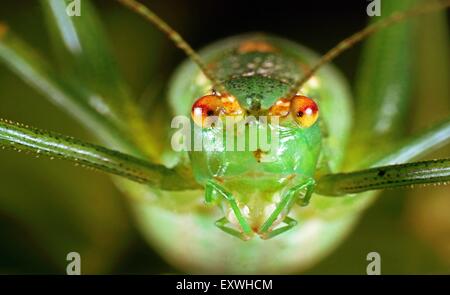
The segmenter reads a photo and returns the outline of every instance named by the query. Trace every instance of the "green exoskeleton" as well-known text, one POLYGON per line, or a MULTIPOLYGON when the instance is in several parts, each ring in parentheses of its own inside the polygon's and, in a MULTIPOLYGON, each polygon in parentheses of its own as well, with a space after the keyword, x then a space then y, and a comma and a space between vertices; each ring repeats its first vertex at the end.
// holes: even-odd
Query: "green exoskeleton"
MULTIPOLYGON (((123 4, 151 21, 192 58, 183 64, 174 75, 168 97, 174 114, 192 117, 189 125, 200 130, 194 137, 201 140, 201 148, 182 152, 166 151, 162 157, 154 145, 158 140, 153 138, 138 109, 120 83, 110 88, 100 77, 105 73, 115 78, 103 57, 83 46, 88 37, 81 34, 80 25, 63 16, 64 2, 50 0, 43 3, 49 13, 53 13, 60 28, 61 41, 75 60, 74 67, 87 67, 99 76, 95 84, 77 85, 61 81, 53 70, 28 51, 26 45, 4 27, 0 25, 0 59, 33 86, 88 125, 106 143, 124 152, 119 152, 4 120, 0 121, 0 146, 68 160, 123 177, 115 179, 120 188, 133 197, 132 204, 143 232, 155 248, 172 264, 189 272, 238 273, 285 273, 306 268, 332 249, 354 225, 362 210, 370 204, 379 189, 416 184, 443 183, 450 181, 450 159, 416 162, 410 162, 450 142, 450 118, 413 138, 391 145, 389 151, 380 155, 369 148, 349 147, 359 135, 350 135, 353 122, 350 89, 341 74, 328 63, 348 48, 372 34, 412 16, 438 10, 450 5, 450 1, 430 1, 414 6, 417 1, 403 1, 405 10, 391 14, 340 43, 322 57, 300 45, 282 38, 264 34, 251 34, 232 37, 211 45, 197 53, 174 31, 150 10, 134 0, 118 0, 123 4), (240 131, 233 128, 232 140, 249 137, 250 128, 275 130, 278 142, 274 148, 263 149, 258 142, 253 150, 245 145, 243 150, 235 150, 235 143, 228 146, 221 139, 228 124, 220 124, 227 116, 238 122, 250 117, 269 119, 244 124, 240 131), (77 63, 77 55, 90 53, 92 65, 77 63), (92 101, 91 89, 104 94, 92 101), (214 118, 213 124, 204 124, 210 118, 214 118)), ((373 108, 356 121, 366 128, 375 120, 391 120, 380 105, 386 97, 371 97, 373 108)), ((389 32, 401 42, 412 42, 408 37, 408 27, 389 32)), ((407 67, 408 53, 399 53, 398 67, 407 67)), ((386 13, 396 10, 396 5, 386 4, 386 13)), ((374 43, 374 49, 383 42, 382 36, 374 43)))

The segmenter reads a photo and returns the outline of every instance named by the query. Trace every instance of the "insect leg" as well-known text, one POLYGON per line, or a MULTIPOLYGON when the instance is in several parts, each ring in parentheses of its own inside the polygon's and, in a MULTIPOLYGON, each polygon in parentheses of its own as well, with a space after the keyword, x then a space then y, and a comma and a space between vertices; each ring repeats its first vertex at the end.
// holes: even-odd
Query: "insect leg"
POLYGON ((69 137, 33 128, 20 124, 9 121, 0 120, 0 147, 34 154, 38 156, 41 155, 70 161, 87 168, 91 168, 124 177, 137 182, 147 184, 154 188, 159 188, 167 190, 183 190, 191 188, 199 188, 199 186, 191 176, 175 169, 170 169, 162 165, 153 164, 132 156, 96 145, 91 144, 69 137))
POLYGON ((263 238, 268 238, 286 231, 295 226, 294 222, 287 217, 282 221, 288 225, 272 231, 271 229, 274 223, 279 217, 283 210, 289 210, 297 199, 300 191, 306 189, 306 192, 303 197, 299 199, 300 205, 304 206, 308 204, 315 186, 315 181, 311 178, 305 182, 299 185, 293 187, 286 192, 284 196, 270 216, 262 226, 260 232, 263 238))
POLYGON ((268 232, 267 231, 263 234, 265 235, 261 235, 261 238, 265 239, 269 239, 274 237, 289 230, 295 226, 296 226, 298 222, 295 220, 287 216, 286 216, 283 221, 286 225, 284 226, 268 232))
POLYGON ((221 195, 229 204, 240 225, 242 232, 232 228, 228 226, 230 224, 229 220, 225 217, 216 221, 216 226, 228 233, 229 233, 243 240, 248 240, 249 236, 252 232, 251 228, 246 220, 243 215, 235 199, 232 194, 227 191, 221 186, 215 182, 209 179, 205 186, 205 202, 210 203, 216 199, 215 194, 221 195))
POLYGON ((245 241, 250 239, 250 237, 240 231, 229 226, 230 223, 226 217, 223 217, 215 222, 215 224, 217 227, 225 232, 234 236, 245 241))
POLYGON ((382 189, 406 186, 411 186, 417 184, 425 185, 435 183, 441 184, 450 182, 450 158, 448 159, 434 160, 379 167, 348 173, 329 174, 319 179, 316 188, 317 193, 330 196, 340 196, 372 190, 382 189))
MULTIPOLYGON (((306 206, 308 205, 314 191, 316 184, 315 180, 311 179, 310 179, 306 187, 306 191, 304 195, 303 195, 297 199, 297 203, 301 206, 306 206)), ((301 189, 302 191, 304 187, 300 187, 296 190, 295 194, 298 195, 298 194, 301 189)))

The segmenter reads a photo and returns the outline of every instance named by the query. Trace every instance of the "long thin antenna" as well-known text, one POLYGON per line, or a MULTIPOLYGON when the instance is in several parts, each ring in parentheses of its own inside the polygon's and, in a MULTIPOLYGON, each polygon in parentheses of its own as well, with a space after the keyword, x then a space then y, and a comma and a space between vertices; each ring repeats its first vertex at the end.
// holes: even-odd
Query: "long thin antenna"
POLYGON ((212 83, 215 89, 222 93, 226 92, 224 87, 211 71, 205 64, 200 57, 187 42, 183 39, 179 33, 178 33, 163 20, 147 7, 137 1, 133 0, 116 0, 133 11, 142 16, 147 20, 152 23, 161 31, 167 35, 169 39, 173 41, 176 46, 186 53, 199 67, 204 74, 212 83))
POLYGON ((366 27, 360 31, 343 40, 321 57, 321 59, 312 67, 307 71, 305 75, 292 86, 287 96, 285 97, 292 97, 296 95, 298 90, 324 65, 335 59, 339 55, 367 37, 379 31, 384 28, 400 22, 408 18, 423 14, 424 14, 439 10, 444 8, 450 6, 450 0, 438 0, 436 1, 429 1, 425 4, 419 5, 408 10, 394 13, 388 17, 366 27))

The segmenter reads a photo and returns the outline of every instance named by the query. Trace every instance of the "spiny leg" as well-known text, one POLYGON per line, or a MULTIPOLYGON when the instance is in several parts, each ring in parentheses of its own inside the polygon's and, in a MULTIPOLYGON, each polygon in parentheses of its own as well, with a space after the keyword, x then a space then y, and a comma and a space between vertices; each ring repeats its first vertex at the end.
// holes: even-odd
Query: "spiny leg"
POLYGON ((97 145, 89 144, 73 138, 46 131, 41 130, 9 121, 0 120, 0 147, 51 157, 70 161, 88 168, 91 168, 124 177, 137 182, 147 184, 154 188, 159 188, 167 190, 180 190, 201 188, 188 173, 184 173, 176 169, 169 169, 164 166, 150 163, 138 158, 116 151, 105 148, 97 145))
POLYGON ((372 190, 409 186, 417 184, 423 185, 437 183, 448 183, 450 180, 450 159, 435 160, 380 167, 348 173, 329 174, 319 179, 316 188, 316 192, 323 195, 332 196, 340 196, 372 190))
POLYGON ((265 239, 269 239, 290 229, 295 226, 297 222, 291 218, 287 216, 282 221, 287 225, 271 231, 271 228, 284 209, 285 210, 289 210, 293 204, 297 199, 301 206, 305 206, 308 204, 314 190, 315 184, 314 179, 310 178, 306 182, 293 187, 284 194, 283 199, 279 203, 275 209, 266 221, 262 226, 260 232, 261 237, 265 239), (300 199, 299 195, 300 191, 304 190, 305 188, 306 190, 305 194, 300 199))
POLYGON ((212 180, 209 180, 205 186, 205 202, 208 204, 212 203, 213 201, 217 199, 215 195, 216 193, 221 195, 228 202, 240 225, 243 231, 241 232, 228 226, 230 222, 225 217, 220 219, 214 224, 218 227, 224 231, 233 235, 243 240, 248 240, 252 232, 251 228, 246 220, 242 214, 235 199, 232 194, 227 191, 221 186, 212 180))

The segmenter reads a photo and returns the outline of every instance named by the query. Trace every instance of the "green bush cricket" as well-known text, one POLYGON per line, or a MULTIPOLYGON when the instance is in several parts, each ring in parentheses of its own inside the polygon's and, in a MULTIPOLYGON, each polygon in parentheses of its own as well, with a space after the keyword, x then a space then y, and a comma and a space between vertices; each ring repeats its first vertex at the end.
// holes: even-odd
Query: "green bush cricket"
MULTIPOLYGON (((5 29, 0 33, 0 59, 24 79, 86 124, 107 144, 127 153, 118 152, 63 136, 6 121, 0 123, 0 146, 64 159, 130 179, 139 184, 116 178, 117 185, 134 197, 132 203, 143 232, 162 255, 174 265, 191 272, 263 273, 268 272, 283 273, 305 268, 329 251, 349 231, 361 212, 375 197, 373 190, 416 184, 444 183, 450 180, 450 159, 407 163, 450 142, 450 120, 446 121, 392 148, 388 153, 363 159, 369 150, 347 152, 352 116, 348 86, 337 70, 327 64, 349 47, 383 28, 412 16, 449 6, 449 1, 434 1, 391 15, 345 40, 321 58, 302 46, 281 38, 263 34, 243 35, 220 41, 197 53, 174 31, 152 12, 135 1, 120 0, 125 4, 154 23, 192 58, 175 73, 169 93, 170 103, 176 115, 188 115, 197 108, 202 116, 218 115, 286 117, 286 122, 274 128, 280 133, 280 145, 273 151, 194 151, 187 153, 167 153, 163 159, 154 147, 156 139, 152 137, 138 110, 119 83, 110 90, 99 74, 95 85, 72 85, 59 80, 52 68, 29 60, 40 60, 26 50, 26 45, 5 29), (101 112, 89 103, 87 91, 92 88, 109 98, 107 112, 101 112)), ((70 52, 76 52, 83 36, 77 36, 75 31, 66 30, 61 33, 70 52)), ((205 140, 215 140, 215 130, 220 127, 203 128, 200 136, 205 140)), ((381 116, 375 108, 357 124, 364 124, 381 116)), ((54 1, 48 1, 49 10, 56 11, 62 8, 54 1)), ((197 121, 194 113, 192 124, 202 125, 202 117, 197 121)), ((101 65, 104 60, 90 60, 101 65)), ((81 63, 74 67, 87 66, 81 63)))

